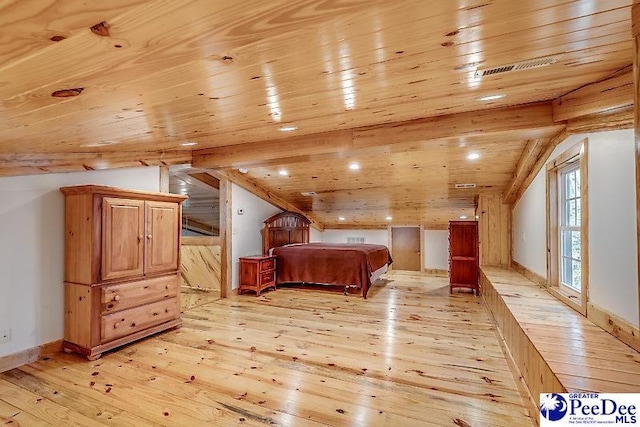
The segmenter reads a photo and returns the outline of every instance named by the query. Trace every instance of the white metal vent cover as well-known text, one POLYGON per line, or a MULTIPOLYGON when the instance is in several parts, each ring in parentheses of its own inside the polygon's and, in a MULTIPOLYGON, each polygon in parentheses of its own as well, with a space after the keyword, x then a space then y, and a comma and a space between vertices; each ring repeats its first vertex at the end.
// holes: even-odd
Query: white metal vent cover
POLYGON ((476 188, 476 184, 474 183, 464 183, 460 184, 455 184, 455 188, 458 189, 463 189, 476 188))
POLYGON ((509 64, 487 69, 478 69, 475 73, 475 78, 478 79, 487 76, 509 72, 531 69, 550 65, 555 63, 559 60, 559 56, 550 56, 546 57, 537 58, 515 63, 509 64))
POLYGON ((302 195, 306 197, 312 197, 317 195, 317 193, 312 191, 307 191, 309 192, 301 192, 301 196, 302 195))
POLYGON ((365 242, 365 238, 363 237, 347 237, 347 243, 350 244, 364 244, 365 242))

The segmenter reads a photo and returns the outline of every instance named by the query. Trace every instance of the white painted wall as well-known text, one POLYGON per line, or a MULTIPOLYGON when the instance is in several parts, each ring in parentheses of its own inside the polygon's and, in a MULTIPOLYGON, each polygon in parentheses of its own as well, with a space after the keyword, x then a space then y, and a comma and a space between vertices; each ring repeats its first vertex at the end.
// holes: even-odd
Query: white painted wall
POLYGON ((96 184, 150 191, 159 191, 159 171, 157 167, 137 168, 58 174, 0 178, 0 278, 0 330, 12 329, 12 342, 0 344, 0 357, 15 353, 63 338, 64 296, 63 286, 64 262, 64 198, 58 187, 73 185, 96 184))
MULTIPOLYGON (((589 256, 589 299, 591 303, 617 315, 634 325, 639 327, 638 302, 637 254, 634 134, 632 129, 583 135, 573 135, 560 145, 551 156, 550 160, 584 138, 589 138, 589 256)), ((514 260, 546 278, 546 222, 545 201, 546 171, 542 170, 515 207, 513 215, 513 242, 514 260)))
POLYGON ((364 237, 364 244, 379 244, 389 246, 388 237, 388 232, 386 229, 374 230, 360 230, 356 229, 348 230, 324 229, 326 230, 321 234, 322 242, 331 243, 347 243, 347 237, 364 237))
POLYGON ((449 234, 448 230, 424 230, 424 243, 425 247, 424 260, 424 269, 435 269, 448 270, 448 260, 449 256, 448 249, 448 242, 449 234))
POLYGON ((232 191, 232 263, 233 267, 232 276, 232 289, 238 288, 239 274, 239 258, 243 256, 257 255, 262 253, 262 237, 261 230, 264 225, 264 221, 271 216, 283 211, 276 207, 238 186, 233 183, 231 192, 232 191), (239 209, 243 209, 243 215, 238 214, 239 209))
POLYGON ((603 133, 589 136, 589 241, 590 261, 589 300, 594 304, 621 317, 639 327, 636 213, 635 169, 635 151, 633 130, 603 133))
POLYGON ((547 275, 546 260, 546 180, 544 173, 539 173, 515 206, 512 217, 512 241, 513 259, 530 270, 543 277, 547 275))
POLYGON ((312 227, 310 227, 310 231, 309 240, 311 242, 322 242, 322 238, 323 232, 319 231, 312 227))

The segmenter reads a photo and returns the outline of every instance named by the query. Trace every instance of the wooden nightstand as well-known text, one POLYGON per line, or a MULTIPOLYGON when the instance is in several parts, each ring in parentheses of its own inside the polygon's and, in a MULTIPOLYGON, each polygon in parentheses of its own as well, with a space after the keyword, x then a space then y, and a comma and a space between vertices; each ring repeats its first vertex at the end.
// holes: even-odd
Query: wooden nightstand
POLYGON ((240 262, 240 281, 238 289, 238 294, 242 294, 246 290, 250 290, 255 292, 257 297, 266 288, 272 287, 276 290, 276 284, 275 280, 276 272, 276 257, 268 255, 263 256, 259 255, 244 257, 239 258, 240 262))

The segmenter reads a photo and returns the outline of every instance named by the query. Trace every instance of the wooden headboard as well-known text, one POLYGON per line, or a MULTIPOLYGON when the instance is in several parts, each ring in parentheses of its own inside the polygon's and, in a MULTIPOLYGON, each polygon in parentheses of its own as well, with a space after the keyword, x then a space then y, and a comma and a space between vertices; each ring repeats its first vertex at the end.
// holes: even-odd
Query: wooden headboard
POLYGON ((297 213, 284 211, 271 217, 264 221, 265 226, 262 231, 263 241, 263 254, 268 254, 270 249, 292 243, 309 243, 309 229, 310 221, 304 216, 297 213))

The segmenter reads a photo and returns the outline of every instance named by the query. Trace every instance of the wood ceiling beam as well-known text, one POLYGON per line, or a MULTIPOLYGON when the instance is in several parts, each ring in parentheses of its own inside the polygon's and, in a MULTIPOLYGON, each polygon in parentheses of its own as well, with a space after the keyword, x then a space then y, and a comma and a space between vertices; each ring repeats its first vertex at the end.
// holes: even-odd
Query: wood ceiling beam
POLYGON ((216 178, 206 172, 200 172, 196 173, 189 173, 188 175, 193 178, 209 186, 219 190, 220 186, 220 181, 216 178))
POLYGON ((324 224, 317 220, 313 214, 303 211, 280 196, 269 190, 262 187, 252 180, 249 179, 243 175, 234 171, 213 171, 210 173, 214 175, 219 179, 225 179, 237 185, 277 207, 284 210, 298 213, 308 218, 311 222, 311 226, 320 231, 324 231, 325 227, 324 224))
POLYGON ((190 163, 192 158, 190 151, 181 150, 177 151, 155 152, 114 152, 52 153, 26 154, 0 154, 0 176, 11 176, 94 170, 146 166, 164 166, 190 163))
MULTIPOLYGON (((509 196, 509 202, 508 203, 505 195, 505 203, 515 204, 521 197, 543 167, 555 148, 570 135, 566 130, 563 130, 555 136, 546 139, 542 141, 540 150, 531 168, 521 181, 512 192, 513 194, 509 196)), ((525 162, 530 163, 531 159, 524 159, 525 162)))
POLYGON ((627 66, 622 73, 598 82, 593 83, 582 87, 560 97, 553 101, 553 119, 558 122, 610 111, 633 107, 633 74, 631 68, 627 66))
POLYGON ((387 149, 403 147, 408 149, 419 150, 425 145, 435 140, 480 136, 503 136, 511 133, 523 139, 548 137, 560 131, 565 125, 553 121, 551 102, 477 111, 357 128, 349 130, 330 132, 226 146, 194 151, 193 156, 194 167, 226 168, 302 160, 307 161, 309 157, 318 156, 322 158, 339 158, 358 150, 370 150, 383 152, 387 149))
POLYGON ((633 106, 623 108, 619 110, 607 113, 592 115, 568 120, 566 129, 568 133, 572 134, 596 132, 617 130, 624 129, 632 129, 634 126, 634 110, 633 106))
POLYGON ((549 143, 550 138, 544 139, 533 139, 528 141, 518 162, 511 182, 507 185, 503 200, 507 204, 511 204, 515 201, 518 191, 521 187, 524 181, 529 174, 545 145, 549 143))

